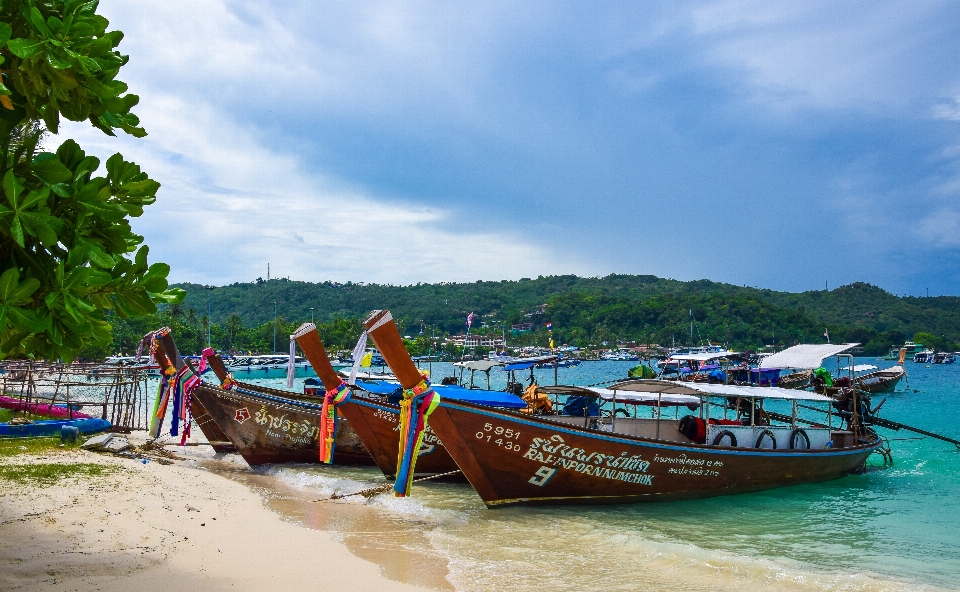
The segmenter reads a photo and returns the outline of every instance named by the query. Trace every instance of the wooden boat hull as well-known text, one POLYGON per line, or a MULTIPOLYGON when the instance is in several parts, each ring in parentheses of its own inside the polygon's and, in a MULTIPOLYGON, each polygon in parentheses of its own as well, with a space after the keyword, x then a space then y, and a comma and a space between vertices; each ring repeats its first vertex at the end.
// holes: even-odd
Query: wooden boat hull
MULTIPOLYGON (((194 398, 199 401, 249 465, 276 463, 319 463, 319 444, 318 440, 320 405, 292 399, 265 395, 236 389, 228 391, 202 384, 193 393, 194 398)), ((338 423, 335 445, 334 464, 371 465, 373 460, 347 421, 342 418, 338 423)))
MULTIPOLYGON (((337 407, 347 419, 361 441, 370 453, 380 470, 387 476, 392 478, 396 475, 399 444, 399 407, 388 403, 380 403, 354 396, 337 407)), ((415 476, 420 477, 457 471, 458 467, 436 435, 428 424, 423 443, 418 453, 415 476)))
POLYGON ((905 373, 894 374, 888 373, 878 372, 856 378, 857 389, 873 394, 893 391, 902 378, 905 376, 905 373))
POLYGON ((679 500, 734 494, 835 479, 859 470, 870 453, 881 445, 879 439, 850 448, 818 450, 747 449, 668 442, 607 433, 462 403, 443 401, 430 417, 430 424, 487 506, 569 504, 603 504, 679 500))
POLYGON ((195 398, 191 401, 191 414, 193 419, 216 453, 232 453, 237 452, 237 448, 233 445, 228 437, 219 426, 200 401, 195 398))

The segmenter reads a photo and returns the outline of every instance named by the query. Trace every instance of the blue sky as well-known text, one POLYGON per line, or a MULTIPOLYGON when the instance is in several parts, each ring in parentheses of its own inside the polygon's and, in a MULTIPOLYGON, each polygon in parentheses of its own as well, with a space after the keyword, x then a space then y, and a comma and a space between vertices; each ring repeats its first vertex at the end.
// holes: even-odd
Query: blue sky
POLYGON ((396 283, 509 279, 568 273, 590 276, 632 272, 687 280, 700 278, 793 291, 866 280, 898 294, 960 294, 960 4, 944 2, 669 2, 259 2, 105 1, 99 11, 127 35, 119 48, 131 58, 119 76, 142 98, 136 111, 150 134, 147 139, 108 138, 86 125, 66 125, 62 133, 103 157, 120 150, 163 184, 158 202, 133 224, 151 247, 152 258, 171 263, 173 280, 223 284, 272 274, 296 279, 396 283))

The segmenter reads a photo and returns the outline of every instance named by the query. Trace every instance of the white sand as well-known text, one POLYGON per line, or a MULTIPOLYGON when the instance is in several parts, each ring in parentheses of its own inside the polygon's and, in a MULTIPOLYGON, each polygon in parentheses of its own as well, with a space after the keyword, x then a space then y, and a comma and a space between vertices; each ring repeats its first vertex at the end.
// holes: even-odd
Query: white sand
POLYGON ((193 590, 205 592, 254 590, 397 591, 424 590, 382 578, 376 565, 356 557, 327 533, 282 521, 278 515, 266 509, 258 495, 238 483, 184 463, 167 466, 79 451, 38 457, 9 459, 3 462, 82 462, 118 465, 120 472, 111 476, 77 478, 49 488, 25 487, 0 480, 0 588, 3 592, 28 591, 150 591, 193 590))

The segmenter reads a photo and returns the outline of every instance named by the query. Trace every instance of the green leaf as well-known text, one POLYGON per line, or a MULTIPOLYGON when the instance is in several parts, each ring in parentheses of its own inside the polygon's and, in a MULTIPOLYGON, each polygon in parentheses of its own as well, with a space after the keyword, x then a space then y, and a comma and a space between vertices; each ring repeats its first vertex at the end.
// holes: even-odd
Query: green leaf
POLYGON ((15 216, 11 223, 9 231, 11 236, 18 245, 25 248, 25 238, 20 218, 15 216))
POLYGON ((72 65, 72 61, 61 55, 56 51, 47 51, 46 55, 47 61, 52 67, 58 70, 68 70, 72 65))
POLYGON ((10 268, 0 275, 0 332, 6 331, 8 324, 33 332, 41 331, 46 328, 45 323, 30 310, 22 308, 21 305, 32 303, 30 297, 40 286, 39 280, 30 277, 19 283, 19 271, 15 268, 10 268))
POLYGON ((37 161, 36 157, 30 169, 43 181, 48 184, 53 184, 68 181, 72 176, 71 171, 55 157, 37 161))
POLYGON ((6 44, 10 39, 12 35, 12 27, 8 23, 4 23, 0 22, 0 47, 6 44))
POLYGON ((43 44, 41 41, 26 39, 12 39, 7 42, 7 45, 10 50, 15 56, 25 59, 32 57, 43 48, 43 44))
POLYGON ((181 303, 186 296, 186 291, 180 288, 172 288, 160 293, 151 293, 151 297, 155 303, 175 304, 181 303))
POLYGON ((29 20, 38 31, 46 37, 53 37, 42 14, 36 6, 32 6, 29 12, 29 20))
POLYGON ((4 192, 11 204, 16 208, 17 206, 17 200, 22 190, 22 186, 19 179, 16 178, 12 169, 8 169, 4 176, 3 187, 4 192))

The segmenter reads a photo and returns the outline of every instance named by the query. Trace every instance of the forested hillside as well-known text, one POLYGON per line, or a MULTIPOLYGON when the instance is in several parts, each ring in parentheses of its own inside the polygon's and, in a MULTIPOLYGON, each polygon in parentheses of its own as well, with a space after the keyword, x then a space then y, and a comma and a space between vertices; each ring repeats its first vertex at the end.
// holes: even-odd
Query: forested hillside
POLYGON ((926 345, 952 350, 960 339, 960 297, 900 298, 872 285, 857 283, 827 291, 792 293, 742 287, 703 280, 684 282, 648 276, 613 275, 602 278, 559 276, 497 282, 422 284, 403 286, 323 282, 318 284, 280 279, 225 286, 209 290, 194 284, 182 284, 188 295, 183 305, 174 305, 155 319, 138 320, 136 329, 129 321, 117 321, 123 326, 113 348, 132 341, 141 324, 173 319, 198 340, 205 339, 207 300, 209 294, 214 344, 221 349, 272 350, 274 309, 280 318, 280 349, 285 348, 287 329, 313 317, 338 347, 360 332, 358 320, 375 308, 390 308, 407 334, 418 335, 422 324, 427 335, 462 333, 467 314, 474 311, 480 318, 473 330, 498 334, 515 323, 532 322, 535 331, 522 337, 523 342, 547 343, 545 323, 551 320, 556 340, 583 346, 627 340, 665 344, 703 343, 706 339, 740 348, 824 341, 823 332, 828 327, 833 341, 855 341, 865 344, 867 353, 880 353, 923 331, 926 345))

